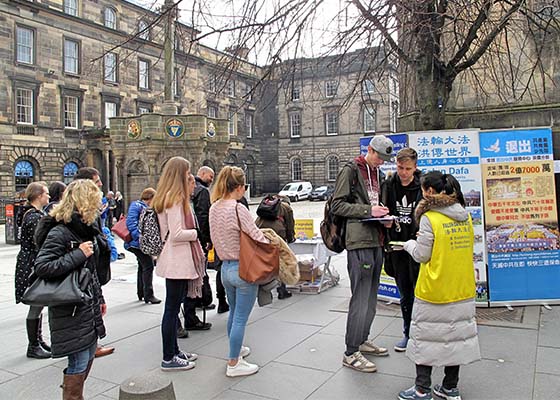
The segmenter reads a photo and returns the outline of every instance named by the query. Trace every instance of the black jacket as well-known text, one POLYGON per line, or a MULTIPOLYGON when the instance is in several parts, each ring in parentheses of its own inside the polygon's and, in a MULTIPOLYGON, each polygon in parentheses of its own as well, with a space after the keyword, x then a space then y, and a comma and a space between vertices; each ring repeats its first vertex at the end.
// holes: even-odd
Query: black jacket
POLYGON ((15 293, 16 303, 19 303, 23 294, 29 285, 29 277, 32 271, 38 250, 33 240, 34 233, 38 223, 44 213, 31 206, 26 206, 23 212, 24 212, 21 229, 21 246, 19 254, 18 252, 15 274, 15 293))
POLYGON ((209 221, 209 210, 211 205, 208 185, 198 177, 195 177, 196 185, 193 194, 193 201, 194 211, 199 225, 200 233, 199 239, 205 252, 208 244, 211 244, 209 221))
POLYGON ((92 302, 74 305, 49 307, 49 325, 51 333, 52 351, 52 357, 63 357, 89 348, 97 339, 105 337, 105 329, 102 318, 100 305, 102 296, 101 289, 97 276, 96 268, 99 261, 100 249, 99 244, 95 245, 94 254, 88 259, 79 248, 72 248, 72 242, 80 243, 86 241, 94 241, 98 243, 105 243, 105 239, 96 224, 89 226, 83 223, 78 215, 74 215, 70 223, 66 224, 60 223, 55 225, 43 223, 38 228, 37 237, 39 241, 40 249, 35 262, 35 273, 40 277, 46 279, 65 276, 75 269, 82 268, 89 268, 93 277, 88 289, 93 295, 92 302), (44 238, 44 243, 40 242, 44 238), (44 230, 48 230, 47 234, 44 230))

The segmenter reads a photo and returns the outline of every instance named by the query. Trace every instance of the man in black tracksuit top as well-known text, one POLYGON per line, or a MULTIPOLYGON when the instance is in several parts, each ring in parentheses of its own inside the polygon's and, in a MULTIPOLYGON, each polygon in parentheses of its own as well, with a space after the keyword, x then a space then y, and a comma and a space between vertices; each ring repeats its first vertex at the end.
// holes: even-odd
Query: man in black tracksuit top
MULTIPOLYGON (((382 188, 382 202, 390 211, 390 215, 397 217, 397 223, 393 224, 391 228, 387 230, 387 241, 405 241, 416 238, 418 227, 414 219, 414 214, 417 204, 423 198, 420 183, 420 172, 417 168, 417 154, 415 150, 410 148, 401 149, 396 157, 397 173, 387 179, 382 188)), ((402 352, 406 350, 409 334, 415 287, 419 272, 419 266, 405 250, 392 251, 389 246, 385 258, 385 270, 387 274, 394 277, 400 294, 400 304, 403 317, 403 337, 394 347, 395 351, 402 352)))

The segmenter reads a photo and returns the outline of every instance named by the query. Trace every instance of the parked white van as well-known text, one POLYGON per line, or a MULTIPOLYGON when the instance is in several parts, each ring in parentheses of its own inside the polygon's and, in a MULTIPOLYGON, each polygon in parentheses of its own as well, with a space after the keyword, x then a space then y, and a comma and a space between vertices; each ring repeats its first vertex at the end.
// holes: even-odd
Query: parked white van
POLYGON ((278 194, 281 195, 286 196, 292 201, 297 201, 302 200, 308 198, 312 190, 312 186, 311 182, 302 181, 300 182, 293 182, 286 184, 278 194))

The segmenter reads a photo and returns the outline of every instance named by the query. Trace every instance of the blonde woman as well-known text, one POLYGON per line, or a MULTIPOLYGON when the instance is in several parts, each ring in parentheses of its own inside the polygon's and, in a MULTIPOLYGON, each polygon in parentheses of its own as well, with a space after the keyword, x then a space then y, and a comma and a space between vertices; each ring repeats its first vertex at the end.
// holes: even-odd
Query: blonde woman
POLYGON ((38 277, 48 279, 64 277, 77 269, 88 269, 92 276, 87 291, 92 294, 92 301, 80 304, 49 307, 49 323, 51 334, 52 358, 68 356, 68 367, 64 370, 63 399, 82 399, 84 383, 92 366, 97 345, 98 338, 103 338, 105 334, 100 305, 101 289, 97 278, 96 269, 100 253, 107 251, 105 239, 96 222, 101 204, 101 192, 93 181, 80 179, 73 182, 68 186, 62 200, 51 212, 52 225, 42 224, 39 229, 46 231, 36 233, 36 238, 41 238, 40 249, 35 262, 35 272, 38 277))
MULTIPOLYGON (((38 249, 33 240, 33 236, 39 221, 45 215, 42 210, 49 202, 49 190, 44 182, 32 182, 27 187, 25 193, 27 200, 23 210, 23 215, 21 225, 21 247, 17 257, 15 273, 15 289, 16 303, 20 302, 23 295, 29 284, 29 277, 32 271, 38 251, 38 249)), ((27 357, 39 359, 51 358, 50 346, 42 340, 42 306, 30 306, 26 321, 26 325, 28 340, 27 357)))
POLYGON ((178 348, 177 336, 178 314, 185 294, 191 298, 200 297, 205 265, 204 253, 199 242, 194 216, 190 203, 191 192, 188 181, 190 173, 190 162, 182 157, 173 157, 166 163, 158 184, 152 206, 158 215, 161 235, 165 242, 162 252, 157 261, 156 274, 166 279, 166 295, 162 325, 163 360, 160 368, 165 371, 186 370, 196 367, 194 361, 199 357, 195 354, 183 352, 178 348))
POLYGON ((226 166, 220 172, 215 183, 211 196, 212 205, 209 213, 210 235, 216 251, 222 261, 221 279, 225 288, 230 308, 227 326, 227 331, 229 339, 229 354, 226 375, 232 377, 250 375, 256 373, 259 369, 258 365, 248 363, 243 359, 251 353, 248 347, 242 346, 246 324, 255 302, 258 290, 258 285, 246 282, 239 277, 240 231, 245 232, 257 241, 268 243, 269 242, 253 221, 252 217, 248 209, 238 202, 245 194, 245 176, 241 168, 226 166))

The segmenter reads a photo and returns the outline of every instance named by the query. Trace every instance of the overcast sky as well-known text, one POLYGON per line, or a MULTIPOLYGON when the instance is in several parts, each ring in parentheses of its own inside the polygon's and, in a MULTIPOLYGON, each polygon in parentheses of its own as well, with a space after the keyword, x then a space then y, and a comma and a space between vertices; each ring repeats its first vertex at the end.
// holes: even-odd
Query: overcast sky
MULTIPOLYGON (((196 28, 204 35, 215 29, 231 27, 238 25, 243 14, 242 7, 247 4, 255 5, 260 7, 256 13, 258 22, 263 21, 275 15, 279 7, 292 0, 183 0, 179 6, 181 13, 181 21, 196 28)), ((352 17, 345 12, 340 14, 340 10, 347 6, 347 0, 310 0, 305 3, 307 11, 319 3, 313 18, 308 18, 307 22, 313 21, 302 37, 298 52, 294 50, 296 46, 290 46, 283 51, 281 55, 282 59, 298 57, 317 57, 333 50, 329 48, 333 41, 334 35, 352 23, 352 17)), ((262 64, 270 62, 270 55, 276 53, 279 44, 282 40, 283 35, 289 35, 293 30, 293 26, 284 27, 282 31, 278 32, 279 27, 271 27, 258 43, 254 47, 249 56, 250 61, 262 64)), ((213 34, 201 40, 202 44, 221 50, 237 42, 238 33, 213 34)), ((164 1, 162 0, 127 0, 149 9, 156 10, 164 1)), ((361 47, 359 42, 353 48, 361 47)), ((251 41, 254 36, 245 40, 251 41)))

